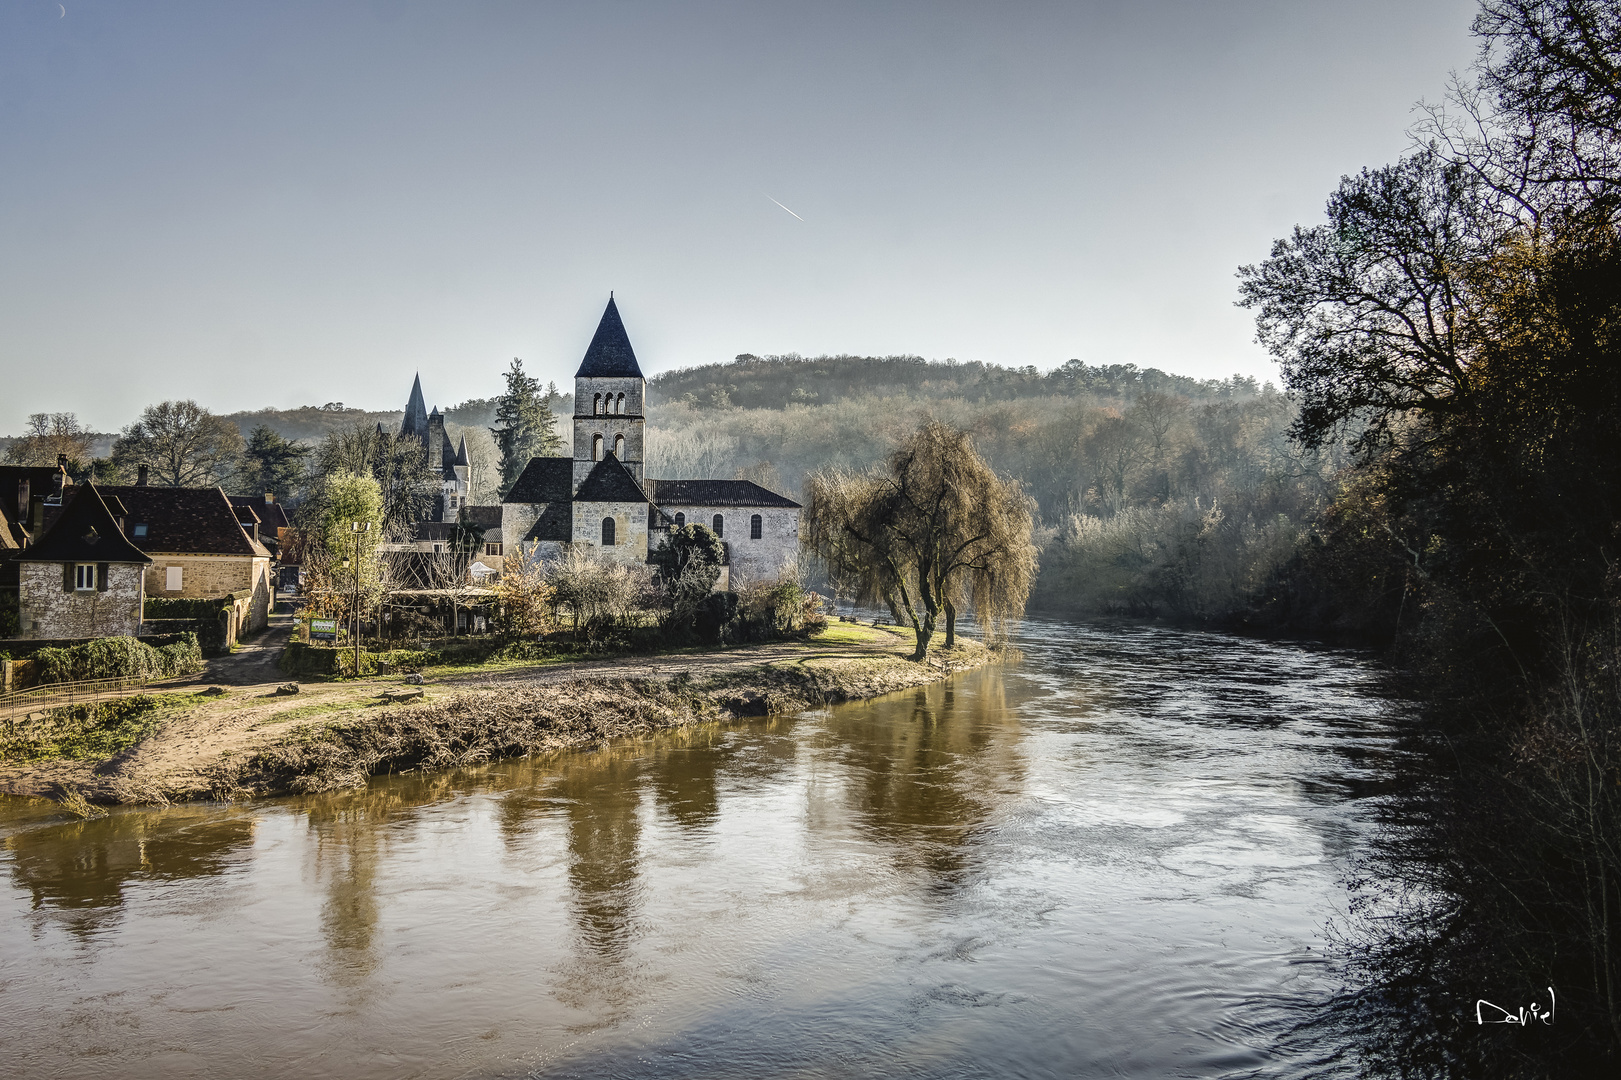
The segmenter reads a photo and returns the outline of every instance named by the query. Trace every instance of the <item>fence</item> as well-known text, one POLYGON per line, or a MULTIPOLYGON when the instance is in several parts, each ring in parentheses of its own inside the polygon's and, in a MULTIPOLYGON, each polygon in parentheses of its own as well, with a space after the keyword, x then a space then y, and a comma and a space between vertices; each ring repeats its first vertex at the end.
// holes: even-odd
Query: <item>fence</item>
POLYGON ((97 703, 129 696, 136 691, 183 681, 193 676, 128 677, 45 684, 18 691, 0 694, 0 720, 4 720, 7 736, 15 736, 17 723, 36 719, 53 709, 80 704, 97 703))

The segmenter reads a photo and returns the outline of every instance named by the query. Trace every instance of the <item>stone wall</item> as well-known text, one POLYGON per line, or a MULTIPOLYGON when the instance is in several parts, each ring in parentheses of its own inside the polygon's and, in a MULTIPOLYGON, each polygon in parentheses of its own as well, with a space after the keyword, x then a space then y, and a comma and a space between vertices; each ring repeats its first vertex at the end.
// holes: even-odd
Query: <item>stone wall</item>
POLYGON ((785 564, 796 560, 799 548, 799 509, 774 507, 694 506, 672 504, 661 506, 663 512, 673 518, 678 513, 685 514, 685 523, 712 527, 715 514, 723 516, 722 540, 727 544, 731 571, 727 584, 734 590, 755 582, 774 581, 779 577, 785 564), (755 513, 762 517, 762 537, 757 540, 751 539, 750 520, 755 513))
POLYGON ((107 590, 65 591, 63 563, 20 562, 20 619, 22 636, 30 638, 92 638, 114 636, 134 636, 139 633, 144 602, 143 567, 138 564, 109 564, 107 590))
POLYGON ((146 593, 157 597, 208 598, 234 593, 239 594, 234 619, 242 633, 252 633, 267 624, 272 595, 269 559, 261 556, 195 555, 152 553, 153 563, 147 568, 145 584, 146 593), (168 589, 170 567, 180 568, 181 588, 177 591, 168 589))
POLYGON ((645 563, 648 552, 648 504, 644 502, 611 503, 593 503, 574 503, 573 543, 597 549, 603 556, 624 562, 645 563), (611 547, 602 546, 602 523, 605 517, 615 521, 615 544, 611 547))

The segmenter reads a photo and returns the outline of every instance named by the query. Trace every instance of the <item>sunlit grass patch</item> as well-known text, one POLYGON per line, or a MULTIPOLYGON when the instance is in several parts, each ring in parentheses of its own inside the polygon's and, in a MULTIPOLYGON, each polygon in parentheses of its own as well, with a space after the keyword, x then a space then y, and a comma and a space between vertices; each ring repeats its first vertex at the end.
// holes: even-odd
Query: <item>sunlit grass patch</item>
POLYGON ((0 761, 13 762, 39 761, 60 758, 75 760, 108 758, 138 743, 165 721, 196 706, 197 702, 187 692, 153 695, 140 695, 104 702, 65 706, 49 710, 43 717, 18 726, 16 732, 0 738, 0 761))

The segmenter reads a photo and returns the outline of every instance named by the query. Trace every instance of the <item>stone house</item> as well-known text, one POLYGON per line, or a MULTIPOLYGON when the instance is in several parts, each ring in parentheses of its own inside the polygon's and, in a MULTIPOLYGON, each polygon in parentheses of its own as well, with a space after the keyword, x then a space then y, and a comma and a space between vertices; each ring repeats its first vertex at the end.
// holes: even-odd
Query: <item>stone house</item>
POLYGON ((114 496, 127 508, 127 538, 152 559, 145 576, 145 594, 152 597, 216 598, 235 593, 237 599, 230 609, 227 642, 266 626, 273 597, 270 553, 258 537, 262 524, 252 506, 235 506, 220 488, 176 488, 138 485, 101 488, 104 494, 114 496))
POLYGON ((28 546, 10 556, 19 573, 19 620, 22 637, 66 639, 138 635, 142 623, 147 569, 154 561, 127 537, 128 513, 121 500, 90 485, 78 485, 49 526, 28 546))
POLYGON ((645 477, 646 384, 614 301, 611 297, 575 378, 572 457, 533 457, 502 502, 501 533, 507 555, 520 552, 546 560, 560 557, 565 545, 589 546, 610 558, 644 563, 672 528, 689 522, 707 525, 720 533, 727 557, 720 588, 737 588, 749 582, 775 580, 798 553, 800 504, 747 480, 658 480, 645 477))

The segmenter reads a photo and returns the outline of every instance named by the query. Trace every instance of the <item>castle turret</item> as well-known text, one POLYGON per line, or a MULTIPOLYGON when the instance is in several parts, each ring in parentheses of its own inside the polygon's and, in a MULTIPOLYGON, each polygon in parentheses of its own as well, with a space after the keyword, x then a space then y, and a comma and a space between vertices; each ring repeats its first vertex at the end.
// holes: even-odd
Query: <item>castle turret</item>
POLYGON ((574 453, 574 484, 576 491, 596 464, 611 452, 641 485, 644 481, 645 382, 612 295, 575 378, 574 453))

